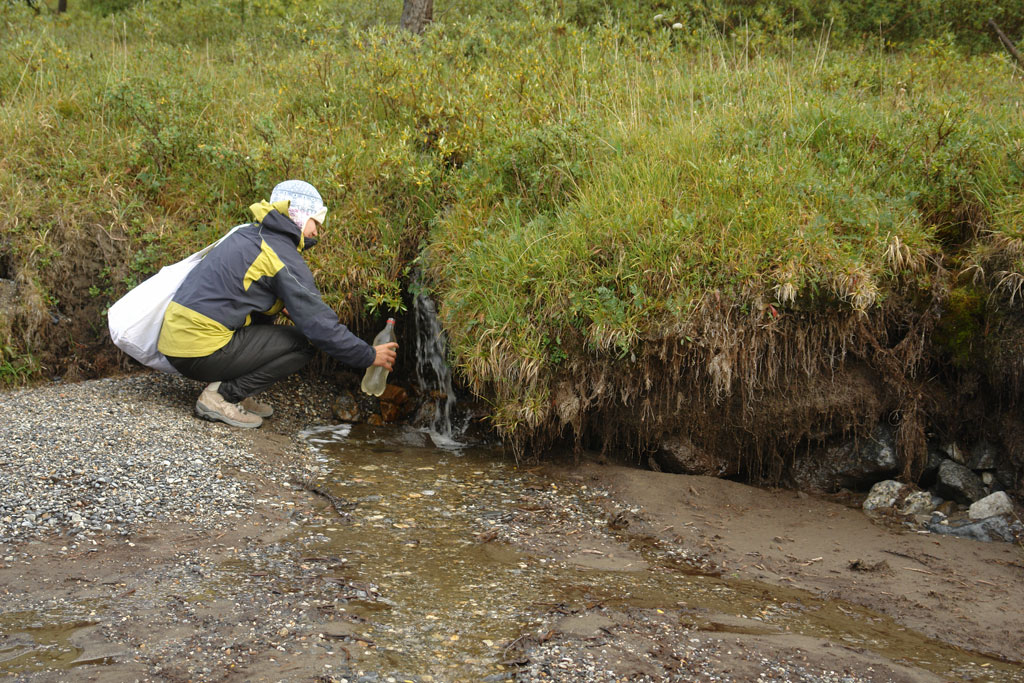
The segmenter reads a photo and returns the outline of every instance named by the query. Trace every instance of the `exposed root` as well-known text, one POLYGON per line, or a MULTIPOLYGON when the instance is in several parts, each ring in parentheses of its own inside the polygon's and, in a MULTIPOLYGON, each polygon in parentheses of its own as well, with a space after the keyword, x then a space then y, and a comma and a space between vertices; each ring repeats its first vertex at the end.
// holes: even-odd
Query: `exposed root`
MULTIPOLYGON (((636 358, 620 359, 595 351, 569 357, 552 381, 531 372, 535 386, 551 386, 550 394, 529 388, 517 395, 504 387, 490 385, 476 389, 497 397, 511 428, 505 432, 518 458, 539 453, 557 442, 570 441, 577 452, 587 447, 615 457, 645 462, 669 441, 678 444, 700 464, 710 452, 723 463, 719 470, 766 482, 781 482, 805 448, 840 434, 866 437, 881 419, 893 419, 905 479, 918 475, 926 459, 926 426, 934 408, 920 378, 931 359, 929 341, 947 293, 938 283, 924 299, 929 304, 922 310, 894 295, 878 306, 875 292, 853 277, 844 284, 850 305, 845 313, 779 312, 767 306, 742 307, 713 292, 706 296, 686 329, 674 329, 646 341, 636 358)), ((893 268, 921 267, 907 247, 895 240, 889 245, 893 268)), ((932 282, 946 283, 945 277, 935 277, 932 282)))

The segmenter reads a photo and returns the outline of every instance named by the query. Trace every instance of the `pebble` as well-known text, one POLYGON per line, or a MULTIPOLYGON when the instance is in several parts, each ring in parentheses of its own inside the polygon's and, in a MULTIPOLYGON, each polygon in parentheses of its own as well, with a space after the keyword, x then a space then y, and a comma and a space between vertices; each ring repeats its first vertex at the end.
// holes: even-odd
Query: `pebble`
POLYGON ((220 471, 228 467, 272 477, 276 474, 252 456, 252 435, 221 424, 195 418, 192 407, 202 385, 178 376, 150 373, 69 384, 57 383, 0 394, 0 492, 0 544, 12 544, 40 538, 66 536, 81 540, 102 534, 126 536, 154 521, 185 521, 200 529, 220 529, 232 524, 255 503, 250 485, 236 477, 223 477, 220 471))

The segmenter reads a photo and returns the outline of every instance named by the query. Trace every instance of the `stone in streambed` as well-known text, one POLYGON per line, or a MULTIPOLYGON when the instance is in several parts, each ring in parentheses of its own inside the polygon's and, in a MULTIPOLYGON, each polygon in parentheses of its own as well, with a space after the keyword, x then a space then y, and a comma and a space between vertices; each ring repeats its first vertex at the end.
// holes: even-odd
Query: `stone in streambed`
POLYGON ((362 419, 362 412, 354 395, 350 392, 346 392, 339 395, 335 400, 333 406, 333 412, 338 419, 343 422, 360 422, 362 419))
POLYGON ((1001 459, 998 451, 994 445, 985 440, 981 440, 971 448, 967 466, 971 469, 976 471, 981 470, 994 470, 1001 459))
POLYGON ((1007 515, 1012 514, 1014 510, 1013 503, 1009 497, 1005 492, 1000 491, 992 494, 973 503, 968 510, 968 517, 973 520, 978 520, 999 515, 1007 515))
POLYGON ((941 463, 945 461, 947 457, 944 452, 940 451, 937 447, 929 446, 927 450, 927 457, 925 465, 918 480, 918 485, 924 488, 928 488, 935 484, 941 463))
POLYGON ((871 489, 867 497, 862 504, 862 508, 866 511, 894 507, 906 485, 900 482, 893 480, 885 480, 875 484, 871 489))
POLYGON ((653 459, 662 471, 681 474, 700 475, 720 477, 735 473, 732 468, 726 460, 716 457, 693 443, 686 435, 675 435, 667 438, 662 442, 659 450, 654 454, 653 459))
POLYGON ((926 491, 914 491, 906 496, 897 506, 897 510, 900 514, 907 515, 918 515, 927 514, 933 511, 935 507, 932 494, 926 491))
POLYGON ((1024 525, 1017 521, 1009 522, 1006 516, 996 516, 974 521, 969 521, 958 523, 943 523, 942 515, 934 515, 932 520, 927 526, 927 530, 935 534, 950 535, 985 542, 996 541, 1015 542, 1024 537, 1024 525))
POLYGON ((944 498, 953 499, 963 504, 969 504, 986 496, 983 482, 979 476, 965 466, 951 460, 946 460, 940 465, 936 486, 937 493, 944 498))
POLYGON ((870 436, 854 439, 845 439, 825 447, 816 457, 810 458, 798 464, 794 476, 798 485, 805 488, 827 491, 835 491, 843 488, 860 490, 896 474, 903 465, 896 449, 895 435, 891 426, 881 422, 872 432, 870 436))
POLYGON ((384 421, 389 423, 396 422, 408 415, 410 409, 408 393, 401 387, 394 385, 388 384, 380 397, 380 403, 381 415, 384 421))

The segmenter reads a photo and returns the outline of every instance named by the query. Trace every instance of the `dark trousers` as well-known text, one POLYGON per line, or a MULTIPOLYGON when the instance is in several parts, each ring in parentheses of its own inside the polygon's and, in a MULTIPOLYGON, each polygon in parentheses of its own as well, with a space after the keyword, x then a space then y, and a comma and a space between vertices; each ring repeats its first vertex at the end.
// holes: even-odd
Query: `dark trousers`
POLYGON ((186 377, 205 382, 221 381, 219 392, 228 402, 236 403, 265 389, 271 385, 304 367, 312 358, 315 350, 308 341, 294 326, 262 325, 248 326, 237 330, 228 344, 208 356, 195 358, 167 357, 171 365, 186 377))

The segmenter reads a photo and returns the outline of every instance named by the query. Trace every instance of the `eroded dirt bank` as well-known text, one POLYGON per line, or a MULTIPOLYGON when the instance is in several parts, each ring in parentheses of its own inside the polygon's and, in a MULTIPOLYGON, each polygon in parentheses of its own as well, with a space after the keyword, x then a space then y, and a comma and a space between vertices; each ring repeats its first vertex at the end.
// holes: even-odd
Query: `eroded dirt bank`
MULTIPOLYGON (((494 555, 496 566, 511 552, 533 573, 556 566, 613 574, 628 587, 636 576, 637 590, 610 590, 594 577, 554 602, 513 604, 528 625, 517 637, 483 642, 480 657, 507 664, 492 680, 817 680, 858 681, 1024 680, 1023 649, 1024 552, 1018 547, 912 533, 875 523, 839 502, 708 478, 648 472, 585 461, 514 470, 493 493, 497 517, 465 533, 468 541, 494 555), (727 604, 695 606, 640 589, 640 571, 681 583, 707 581, 710 592, 764 596, 741 615, 727 604), (899 641, 901 626, 955 647, 934 654, 932 661, 966 650, 934 671, 917 660, 928 657, 926 640, 912 634, 899 641), (819 633, 798 633, 788 626, 805 615, 828 615, 819 633), (830 623, 844 620, 847 634, 864 628, 857 642, 829 635, 830 623), (889 649, 865 647, 865 639, 896 638, 889 649)), ((222 471, 251 489, 253 502, 226 526, 204 529, 179 520, 152 523, 123 536, 101 533, 73 544, 65 537, 4 545, 0 557, 0 591, 3 603, 0 669, 19 680, 178 680, 467 681, 457 668, 404 674, 399 667, 382 667, 373 609, 387 609, 387 589, 353 580, 357 555, 323 553, 317 530, 333 529, 344 540, 342 516, 325 498, 288 483, 306 468, 308 454, 293 445, 298 428, 331 421, 325 387, 287 383, 271 398, 281 411, 268 427, 247 436, 250 466, 222 471), (378 601, 360 615, 350 606, 370 598, 378 601)), ((148 400, 158 408, 190 418, 193 387, 185 381, 153 377, 159 388, 148 400)), ((382 543, 397 542, 407 530, 400 522, 382 530, 382 543)), ((196 421, 205 436, 238 436, 226 427, 196 421)), ((451 636, 435 645, 438 652, 455 651, 451 636)), ((350 515, 372 517, 370 510, 355 507, 350 515)), ((391 456, 390 467, 402 467, 401 456, 391 456)))

